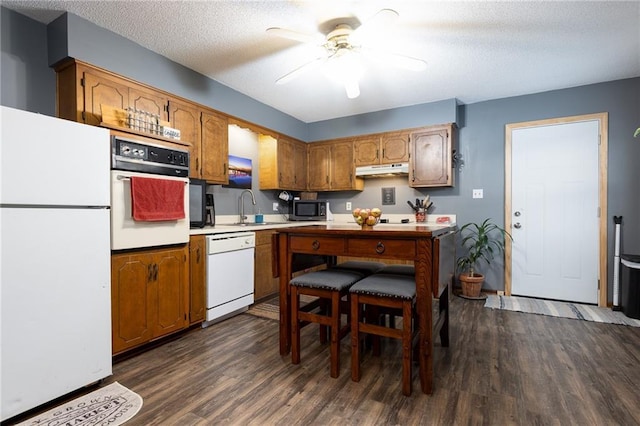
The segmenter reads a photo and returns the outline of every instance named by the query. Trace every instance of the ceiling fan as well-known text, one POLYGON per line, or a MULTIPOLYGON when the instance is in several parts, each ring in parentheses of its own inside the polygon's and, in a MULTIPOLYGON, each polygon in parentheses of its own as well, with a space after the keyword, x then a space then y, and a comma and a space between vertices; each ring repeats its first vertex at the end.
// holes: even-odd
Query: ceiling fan
POLYGON ((360 95, 359 80, 364 71, 363 64, 359 55, 364 55, 404 69, 415 71, 423 71, 426 67, 426 62, 416 58, 366 46, 366 37, 376 31, 380 31, 400 17, 396 11, 389 9, 382 9, 371 18, 357 27, 357 20, 346 18, 329 21, 329 31, 324 35, 303 33, 293 30, 275 27, 266 29, 269 34, 305 43, 311 43, 324 48, 323 54, 315 59, 293 70, 276 80, 276 84, 284 84, 296 78, 305 73, 324 65, 328 75, 343 83, 349 98, 355 98, 360 95))

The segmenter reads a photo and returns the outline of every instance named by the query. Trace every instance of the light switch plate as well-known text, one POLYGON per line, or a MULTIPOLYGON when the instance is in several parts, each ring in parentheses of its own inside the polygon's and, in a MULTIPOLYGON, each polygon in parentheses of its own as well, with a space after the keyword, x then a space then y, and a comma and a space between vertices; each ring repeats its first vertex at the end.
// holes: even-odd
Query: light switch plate
POLYGON ((279 208, 279 203, 277 202, 273 202, 272 210, 275 212, 278 212, 279 208))

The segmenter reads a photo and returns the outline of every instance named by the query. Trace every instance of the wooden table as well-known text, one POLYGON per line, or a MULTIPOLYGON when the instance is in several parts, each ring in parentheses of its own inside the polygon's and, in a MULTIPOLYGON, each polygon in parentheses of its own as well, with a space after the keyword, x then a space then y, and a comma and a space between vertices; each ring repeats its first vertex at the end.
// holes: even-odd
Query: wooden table
POLYGON ((379 260, 385 259, 412 260, 415 266, 419 331, 419 373, 422 392, 431 395, 433 386, 433 365, 434 335, 439 331, 442 347, 449 347, 449 301, 454 270, 454 235, 455 227, 445 226, 379 225, 373 228, 363 229, 354 224, 327 224, 278 229, 278 263, 280 282, 280 353, 285 356, 290 352, 291 334, 289 284, 292 274, 291 261, 294 253, 330 256, 334 258, 338 256, 358 257, 379 260))

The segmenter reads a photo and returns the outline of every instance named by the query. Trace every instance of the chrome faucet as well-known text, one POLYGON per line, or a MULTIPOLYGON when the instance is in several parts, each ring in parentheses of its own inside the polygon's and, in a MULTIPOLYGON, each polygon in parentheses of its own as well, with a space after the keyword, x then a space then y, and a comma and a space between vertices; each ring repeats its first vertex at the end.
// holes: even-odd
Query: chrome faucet
POLYGON ((239 198, 239 215, 240 219, 239 222, 240 224, 244 224, 247 217, 245 216, 244 209, 244 203, 243 201, 245 193, 249 193, 251 196, 252 203, 255 207, 256 203, 256 202, 254 194, 251 189, 245 189, 241 194, 239 198))

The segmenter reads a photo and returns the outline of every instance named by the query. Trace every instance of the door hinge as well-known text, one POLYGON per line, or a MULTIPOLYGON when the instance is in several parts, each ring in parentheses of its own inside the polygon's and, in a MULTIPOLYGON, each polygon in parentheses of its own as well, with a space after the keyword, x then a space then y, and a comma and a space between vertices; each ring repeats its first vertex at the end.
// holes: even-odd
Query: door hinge
POLYGON ((83 121, 86 121, 86 118, 85 113, 86 112, 82 111, 81 116, 83 121))
POLYGON ((80 84, 83 88, 85 85, 85 81, 84 77, 80 79, 80 84))

